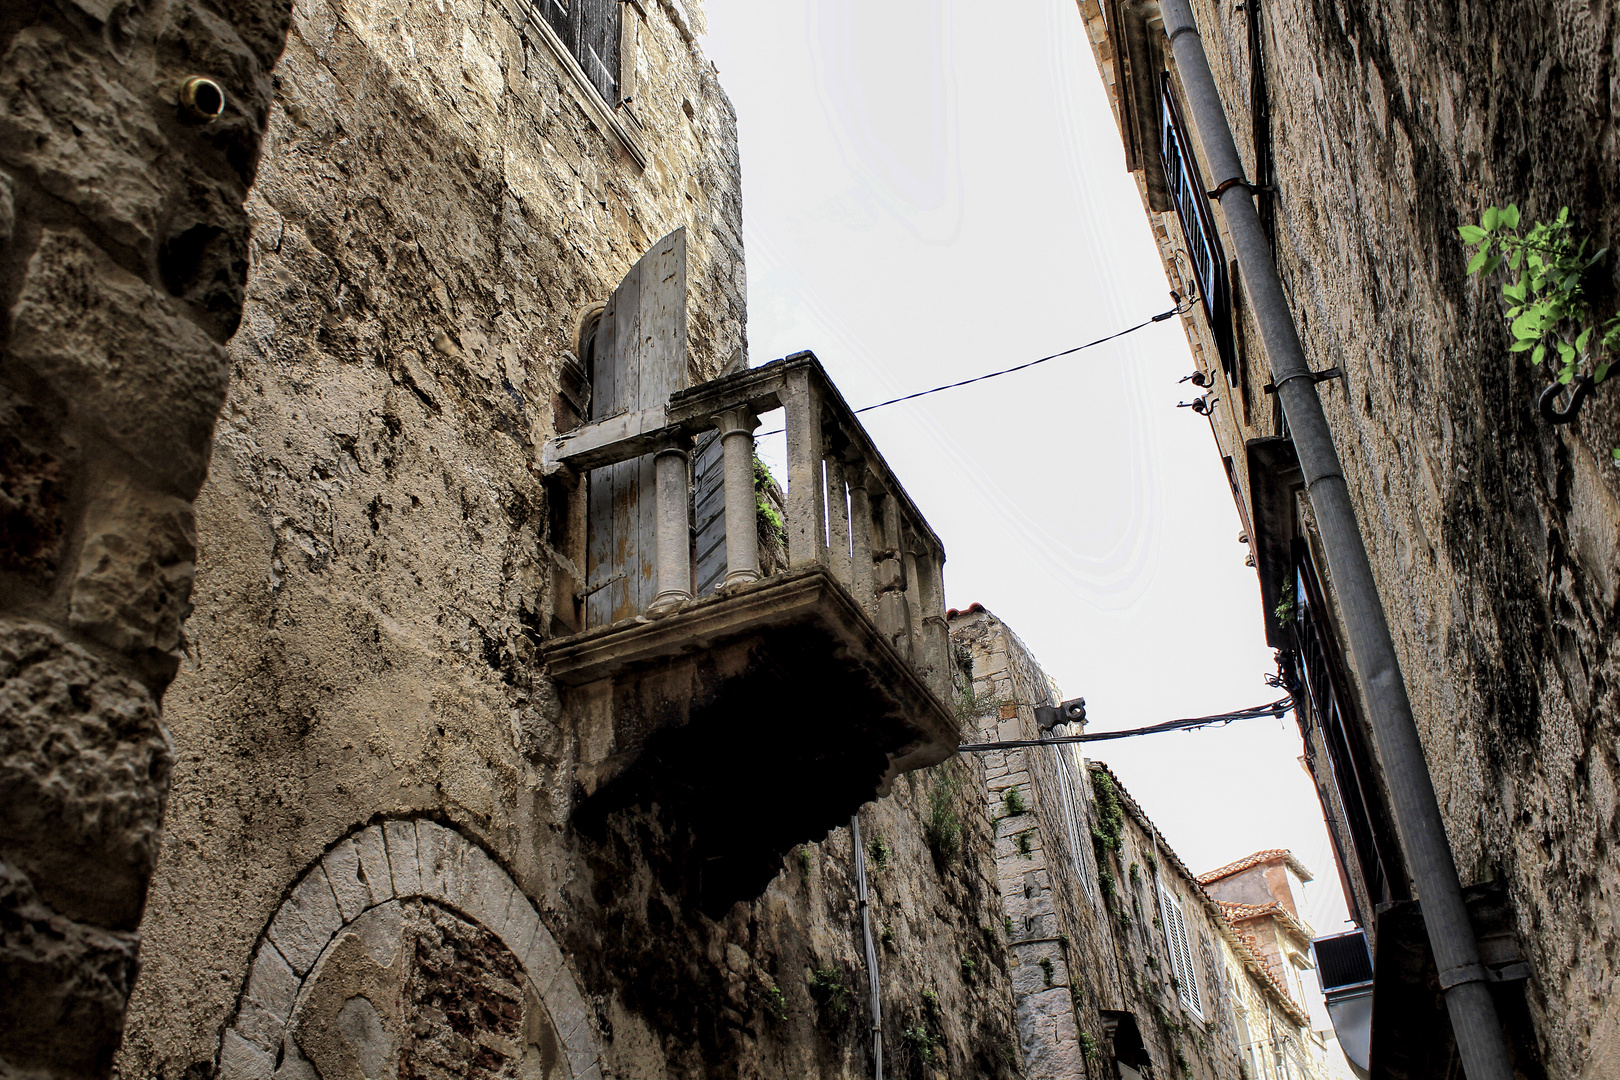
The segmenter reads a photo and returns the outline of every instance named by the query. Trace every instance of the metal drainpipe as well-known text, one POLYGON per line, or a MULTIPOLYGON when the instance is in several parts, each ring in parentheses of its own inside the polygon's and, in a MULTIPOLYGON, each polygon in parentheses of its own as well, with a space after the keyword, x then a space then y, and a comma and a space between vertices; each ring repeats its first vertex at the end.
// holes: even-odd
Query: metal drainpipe
POLYGON ((1260 329, 1278 397, 1283 406, 1337 592, 1353 659, 1361 678, 1371 723, 1386 773, 1403 850, 1418 893, 1460 1056, 1469 1080, 1512 1080, 1505 1041, 1461 892, 1461 886, 1393 644, 1342 469, 1272 254, 1187 0, 1161 0, 1164 25, 1233 242, 1247 296, 1260 329))
POLYGON ((869 982, 872 1046, 874 1066, 874 1080, 883 1080, 880 983, 876 954, 870 924, 868 894, 864 852, 858 816, 852 816, 850 824, 856 873, 858 901, 869 982))

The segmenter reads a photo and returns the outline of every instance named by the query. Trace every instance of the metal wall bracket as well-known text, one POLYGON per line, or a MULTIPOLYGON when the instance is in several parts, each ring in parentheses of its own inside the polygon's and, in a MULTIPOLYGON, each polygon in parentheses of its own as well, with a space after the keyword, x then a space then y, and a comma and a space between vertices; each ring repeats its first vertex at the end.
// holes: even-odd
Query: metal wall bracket
POLYGON ((1076 698, 1064 702, 1056 706, 1037 706, 1034 711, 1039 730, 1048 734, 1057 724, 1084 724, 1086 717, 1085 698, 1076 698))
MULTIPOLYGON (((1333 379, 1344 379, 1346 374, 1336 366, 1319 372, 1308 372, 1296 377, 1309 377, 1314 383, 1318 383, 1333 379)), ((1263 388, 1263 392, 1267 395, 1275 394, 1277 388, 1275 384, 1268 382, 1263 388)))

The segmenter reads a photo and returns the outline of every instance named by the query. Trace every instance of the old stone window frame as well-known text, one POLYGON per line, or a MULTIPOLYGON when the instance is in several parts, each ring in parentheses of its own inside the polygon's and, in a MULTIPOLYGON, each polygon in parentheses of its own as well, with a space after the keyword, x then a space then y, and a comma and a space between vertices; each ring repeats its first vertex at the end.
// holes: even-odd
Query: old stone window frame
POLYGON ((1186 918, 1180 902, 1161 879, 1158 883, 1159 899, 1164 936, 1172 971, 1179 985, 1177 992, 1182 1005, 1200 1022, 1204 1021, 1203 1003, 1186 918))
MULTIPOLYGON (((545 6, 558 0, 500 0, 508 15, 532 48, 551 57, 561 70, 571 94, 598 130, 640 169, 645 169, 649 159, 641 140, 641 126, 630 107, 634 91, 639 35, 646 11, 640 0, 611 0, 618 4, 619 22, 615 100, 609 101, 596 81, 589 76, 569 45, 558 33, 544 15, 545 6)), ((569 4, 577 4, 581 0, 565 0, 569 4)))
MULTIPOLYGON (((1372 906, 1409 898, 1392 821, 1376 768, 1376 757, 1361 716, 1332 614, 1308 542, 1296 537, 1291 546, 1291 577, 1293 608, 1288 626, 1308 709, 1302 716, 1320 732, 1347 837, 1340 838, 1336 830, 1330 830, 1342 875, 1358 874, 1362 892, 1372 906), (1351 851, 1338 850, 1345 839, 1349 841, 1351 851)), ((1370 926, 1374 912, 1361 910, 1360 894, 1346 882, 1347 902, 1358 926, 1370 926)))
POLYGON ((1229 384, 1237 386, 1239 377, 1233 320, 1233 300, 1227 261, 1194 148, 1176 101, 1170 72, 1163 72, 1160 81, 1159 158, 1171 204, 1180 227, 1199 296, 1229 384))

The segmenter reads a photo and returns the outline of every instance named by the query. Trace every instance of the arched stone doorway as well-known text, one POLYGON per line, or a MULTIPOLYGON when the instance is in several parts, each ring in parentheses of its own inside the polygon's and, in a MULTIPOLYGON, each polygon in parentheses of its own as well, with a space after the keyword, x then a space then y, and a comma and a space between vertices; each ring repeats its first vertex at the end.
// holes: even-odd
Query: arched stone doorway
POLYGON ((583 996, 549 932, 522 891, 482 849, 457 832, 426 820, 398 820, 370 826, 342 840, 307 870, 271 920, 256 950, 251 973, 220 1047, 221 1080, 600 1080, 600 1051, 583 996))

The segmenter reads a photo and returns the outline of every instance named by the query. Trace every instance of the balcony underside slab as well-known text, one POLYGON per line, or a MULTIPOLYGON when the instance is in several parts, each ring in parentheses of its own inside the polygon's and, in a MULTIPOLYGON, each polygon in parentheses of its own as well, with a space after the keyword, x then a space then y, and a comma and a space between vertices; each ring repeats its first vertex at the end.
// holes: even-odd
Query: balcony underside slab
POLYGON ((682 889, 695 889, 705 910, 716 915, 762 891, 792 846, 822 837, 886 788, 902 772, 938 763, 956 751, 958 722, 826 570, 815 568, 770 578, 695 600, 663 618, 632 620, 549 644, 542 655, 562 696, 565 722, 574 727, 582 750, 577 775, 581 798, 573 820, 586 834, 599 833, 612 815, 635 808, 653 812, 680 840, 664 846, 682 889))

